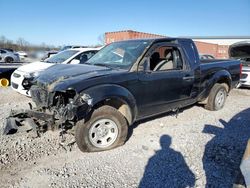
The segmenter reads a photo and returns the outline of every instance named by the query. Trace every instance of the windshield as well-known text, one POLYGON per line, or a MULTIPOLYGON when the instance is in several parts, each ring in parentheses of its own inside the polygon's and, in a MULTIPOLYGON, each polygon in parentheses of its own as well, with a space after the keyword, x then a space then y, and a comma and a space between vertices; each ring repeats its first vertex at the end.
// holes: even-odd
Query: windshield
POLYGON ((51 63, 61 63, 72 57, 73 55, 79 52, 80 51, 74 50, 67 50, 63 51, 57 54, 52 56, 52 57, 46 59, 44 62, 51 63))
POLYGON ((111 68, 115 68, 128 69, 135 63, 138 58, 143 52, 144 50, 148 45, 150 41, 123 41, 119 42, 116 42, 109 45, 104 48, 87 61, 87 64, 89 64, 101 66, 106 66, 111 68))

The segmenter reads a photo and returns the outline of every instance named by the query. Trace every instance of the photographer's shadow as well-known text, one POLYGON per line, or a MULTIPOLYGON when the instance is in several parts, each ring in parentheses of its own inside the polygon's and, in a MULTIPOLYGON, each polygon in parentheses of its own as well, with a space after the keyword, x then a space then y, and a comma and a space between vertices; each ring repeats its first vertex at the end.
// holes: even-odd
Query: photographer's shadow
POLYGON ((221 119, 219 120, 221 127, 216 126, 212 125, 205 125, 203 133, 215 135, 206 145, 204 153, 202 160, 205 173, 206 177, 206 188, 215 187, 232 187, 234 183, 239 183, 236 178, 240 172, 239 168, 244 151, 245 150, 247 141, 250 137, 250 108, 249 108, 237 114, 227 122, 221 119))
POLYGON ((160 138, 161 150, 156 151, 155 155, 149 159, 148 163, 145 169, 145 171, 140 183, 139 187, 176 187, 180 188, 185 187, 193 187, 195 183, 195 177, 194 175, 187 165, 181 153, 170 148, 171 142, 171 137, 167 135, 164 135, 160 138))

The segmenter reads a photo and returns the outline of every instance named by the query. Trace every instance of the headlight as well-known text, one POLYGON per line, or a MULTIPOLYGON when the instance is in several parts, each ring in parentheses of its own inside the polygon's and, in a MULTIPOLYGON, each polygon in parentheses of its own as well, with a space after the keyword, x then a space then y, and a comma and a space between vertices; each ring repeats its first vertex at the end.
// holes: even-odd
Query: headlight
POLYGON ((89 106, 92 106, 93 100, 88 94, 83 93, 82 95, 81 93, 81 99, 82 101, 87 103, 89 106))

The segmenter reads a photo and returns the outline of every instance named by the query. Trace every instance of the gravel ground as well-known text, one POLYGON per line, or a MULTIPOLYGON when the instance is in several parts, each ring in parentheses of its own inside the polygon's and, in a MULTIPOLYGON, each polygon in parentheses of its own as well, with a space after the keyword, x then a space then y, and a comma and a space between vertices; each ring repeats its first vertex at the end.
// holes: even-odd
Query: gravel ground
MULTIPOLYGON (((231 187, 239 170, 239 166, 247 141, 250 136, 250 89, 238 89, 231 92, 223 109, 215 112, 207 111, 201 106, 192 106, 182 111, 177 118, 171 113, 137 123, 131 128, 128 140, 124 146, 108 151, 96 153, 82 153, 75 144, 63 147, 59 145, 60 140, 57 132, 48 131, 39 138, 34 138, 31 133, 18 133, 14 135, 4 136, 0 135, 0 187, 139 187, 231 187)), ((14 92, 9 88, 0 88, 0 130, 2 131, 4 121, 11 109, 27 108, 31 100, 14 92)), ((67 135, 67 144, 74 140, 73 136, 67 135)))

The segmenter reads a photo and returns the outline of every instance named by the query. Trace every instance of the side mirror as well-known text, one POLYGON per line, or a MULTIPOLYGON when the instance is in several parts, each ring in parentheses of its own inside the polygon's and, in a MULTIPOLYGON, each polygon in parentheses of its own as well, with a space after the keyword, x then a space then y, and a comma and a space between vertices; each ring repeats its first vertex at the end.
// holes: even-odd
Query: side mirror
POLYGON ((79 64, 80 62, 80 60, 74 59, 69 63, 72 64, 79 64))

